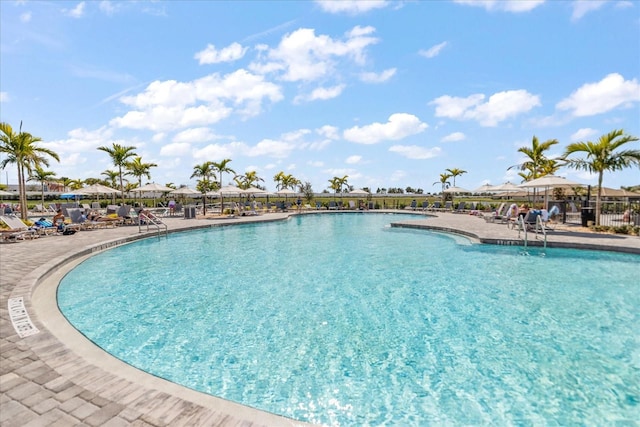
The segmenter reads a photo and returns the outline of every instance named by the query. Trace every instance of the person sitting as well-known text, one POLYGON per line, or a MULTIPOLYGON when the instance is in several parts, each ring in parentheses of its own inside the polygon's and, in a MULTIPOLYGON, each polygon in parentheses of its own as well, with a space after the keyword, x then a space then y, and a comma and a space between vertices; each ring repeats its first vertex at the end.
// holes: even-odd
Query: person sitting
POLYGON ((64 226, 65 219, 64 214, 63 214, 61 209, 58 209, 52 220, 52 222, 53 226, 58 228, 58 232, 64 230, 65 224, 64 226))
POLYGON ((174 200, 170 200, 168 203, 169 213, 172 217, 174 215, 176 206, 176 201, 174 200))
POLYGON ((529 211, 529 208, 527 204, 522 204, 518 209, 518 216, 524 218, 529 211))

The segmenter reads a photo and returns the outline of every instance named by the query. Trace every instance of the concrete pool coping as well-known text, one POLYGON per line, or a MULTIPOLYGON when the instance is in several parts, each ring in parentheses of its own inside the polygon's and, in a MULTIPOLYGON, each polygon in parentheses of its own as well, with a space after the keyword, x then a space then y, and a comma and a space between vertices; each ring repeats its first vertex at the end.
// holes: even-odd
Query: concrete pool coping
MULTIPOLYGON (((129 425, 154 426, 207 425, 286 426, 306 424, 230 402, 182 387, 138 370, 105 353, 68 324, 57 308, 54 295, 60 278, 75 265, 94 253, 143 238, 155 237, 155 232, 139 231, 137 226, 101 230, 83 231, 73 236, 46 237, 14 244, 0 244, 0 393, 0 425, 5 426, 87 425, 122 426, 129 425), (21 297, 26 313, 36 333, 21 338, 13 327, 8 301, 14 302, 21 297)), ((451 232, 466 236, 477 242, 511 245, 522 244, 515 231, 501 224, 491 224, 470 215, 439 213, 430 217, 398 222, 395 226, 451 232)), ((640 254, 640 236, 601 235, 580 230, 567 229, 554 232, 548 236, 548 246, 611 250, 640 254)), ((218 219, 194 219, 170 218, 166 220, 170 232, 174 232, 259 221, 276 221, 288 219, 293 213, 271 213, 258 216, 218 219)), ((387 211, 395 213, 412 213, 404 211, 387 211)))

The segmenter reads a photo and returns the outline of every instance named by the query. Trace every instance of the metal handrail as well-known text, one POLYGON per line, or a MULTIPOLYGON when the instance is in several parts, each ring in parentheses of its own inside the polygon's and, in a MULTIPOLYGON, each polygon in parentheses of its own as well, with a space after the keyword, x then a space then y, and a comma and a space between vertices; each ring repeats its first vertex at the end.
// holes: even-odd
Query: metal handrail
POLYGON ((138 216, 138 222, 139 232, 142 232, 142 225, 141 223, 143 220, 146 226, 146 231, 149 231, 149 226, 155 226, 158 232, 158 238, 159 238, 163 226, 165 234, 168 236, 168 228, 166 224, 162 220, 156 216, 152 214, 149 215, 141 213, 138 216))
POLYGON ((538 229, 540 229, 544 237, 544 247, 546 250, 547 244, 547 237, 546 228, 542 220, 541 215, 538 215, 536 219, 536 236, 537 234, 538 229))

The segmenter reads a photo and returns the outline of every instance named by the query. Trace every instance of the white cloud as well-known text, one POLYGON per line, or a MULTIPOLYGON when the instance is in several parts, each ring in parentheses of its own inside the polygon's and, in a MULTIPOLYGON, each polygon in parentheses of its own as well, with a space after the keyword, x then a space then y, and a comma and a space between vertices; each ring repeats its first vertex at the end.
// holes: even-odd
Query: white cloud
POLYGON ((339 96, 347 85, 342 84, 336 86, 324 88, 324 87, 314 89, 310 94, 306 95, 299 95, 294 98, 294 104, 299 103, 303 101, 307 101, 309 102, 317 100, 326 100, 335 98, 339 96))
POLYGON ((107 0, 102 0, 99 4, 99 10, 105 14, 110 16, 114 14, 118 11, 119 7, 111 1, 107 0))
POLYGON ((22 13, 19 18, 21 22, 26 23, 30 22, 32 17, 32 13, 30 11, 28 12, 22 13))
POLYGON ((84 15, 85 3, 84 1, 79 3, 76 7, 70 10, 65 10, 68 16, 75 18, 80 18, 84 15))
POLYGON ((365 49, 370 45, 378 42, 377 38, 370 36, 376 30, 372 27, 362 27, 356 26, 346 34, 343 40, 334 39, 326 35, 316 36, 314 29, 302 28, 284 36, 280 42, 277 48, 264 51, 250 67, 253 71, 261 73, 274 72, 282 73, 280 77, 286 81, 312 81, 331 76, 334 72, 339 60, 351 59, 357 64, 364 64, 366 57, 365 49))
POLYGON ((452 142, 464 140, 467 137, 461 132, 455 132, 446 136, 441 139, 442 142, 452 142))
POLYGON ((308 161, 307 164, 313 167, 322 167, 324 166, 324 162, 320 161, 308 161))
POLYGON ((210 44, 202 51, 198 52, 193 57, 198 60, 200 65, 207 64, 213 64, 223 62, 231 62, 239 59, 244 56, 248 49, 247 47, 242 47, 239 43, 235 42, 230 45, 220 50, 217 50, 214 45, 210 44))
POLYGON ((533 108, 541 105, 539 97, 531 94, 525 90, 512 90, 510 91, 499 92, 490 96, 487 102, 482 103, 485 98, 485 94, 475 94, 465 98, 453 97, 446 95, 435 99, 430 104, 436 105, 436 117, 445 117, 458 120, 476 120, 481 126, 492 127, 496 126, 503 121, 529 111, 533 108))
POLYGON ((185 156, 189 154, 191 150, 191 144, 184 142, 175 142, 163 146, 160 150, 160 156, 176 157, 180 157, 185 156))
POLYGON ((317 134, 318 134, 329 139, 336 140, 340 138, 339 131, 338 127, 327 125, 326 125, 315 130, 317 134))
POLYGON ((574 0, 571 5, 572 9, 572 13, 571 20, 574 21, 580 20, 583 16, 590 12, 600 9, 608 0, 574 0))
POLYGON ((598 135, 598 131, 594 129, 590 128, 581 128, 570 136, 570 140, 573 141, 580 141, 585 140, 589 138, 594 135, 598 135))
POLYGON ((326 12, 337 14, 338 13, 358 14, 367 12, 374 9, 383 8, 390 4, 390 2, 385 0, 342 0, 338 1, 334 0, 316 0, 316 3, 326 12))
POLYGON ((295 148, 295 144, 287 142, 268 139, 264 139, 254 146, 247 150, 246 155, 253 157, 258 156, 265 156, 277 158, 286 158, 295 148))
POLYGON ((194 160, 198 161, 207 160, 218 161, 227 158, 232 158, 237 151, 243 149, 243 144, 239 143, 232 143, 230 144, 209 144, 201 149, 193 150, 192 155, 194 160))
POLYGON ((429 125, 420 121, 416 116, 405 113, 397 113, 390 116, 387 123, 374 123, 360 127, 357 126, 343 131, 343 138, 352 142, 364 144, 374 144, 386 140, 399 140, 409 136, 423 132, 429 125))
POLYGON ((353 156, 349 156, 345 161, 345 163, 350 164, 357 164, 361 162, 362 158, 362 156, 358 155, 351 155, 353 156))
POLYGON ((618 107, 628 108, 634 103, 640 101, 640 85, 636 79, 630 80, 626 80, 619 74, 613 73, 608 75, 599 82, 585 84, 579 88, 568 97, 560 101, 555 107, 560 110, 570 110, 571 114, 576 117, 590 116, 608 112, 618 107))
POLYGON ((435 157, 440 155, 441 151, 440 147, 429 148, 413 145, 408 146, 402 145, 395 145, 390 147, 388 151, 397 153, 407 158, 412 159, 427 159, 435 157))
POLYGON ((502 11, 518 13, 519 12, 527 12, 543 4, 546 0, 454 0, 455 3, 472 6, 482 7, 489 11, 502 11))
POLYGON ((421 50, 420 49, 419 54, 427 58, 432 58, 436 56, 447 46, 448 42, 446 42, 446 41, 431 47, 427 50, 421 50))
POLYGON ((173 139, 173 142, 178 143, 186 142, 189 143, 196 143, 207 142, 217 138, 217 137, 209 128, 203 127, 193 128, 185 130, 176 134, 173 139))
POLYGON ((112 126, 159 131, 174 130, 192 126, 204 126, 215 123, 235 113, 242 116, 256 115, 261 111, 262 103, 267 101, 278 102, 283 98, 280 87, 264 80, 263 76, 256 75, 241 69, 224 76, 212 74, 190 82, 178 82, 174 80, 151 82, 143 92, 133 96, 124 96, 119 99, 122 103, 135 109, 111 120, 112 126))
POLYGON ((5 91, 1 92, 0 93, 0 103, 5 103, 10 101, 10 98, 8 92, 3 92, 5 91))
POLYGON ((400 170, 396 170, 391 174, 390 179, 392 182, 396 182, 400 181, 406 177, 407 175, 408 174, 404 171, 400 170))
POLYGON ((368 72, 360 73, 360 81, 367 83, 381 83, 385 82, 395 75, 396 71, 396 68, 393 68, 382 71, 381 73, 368 72))

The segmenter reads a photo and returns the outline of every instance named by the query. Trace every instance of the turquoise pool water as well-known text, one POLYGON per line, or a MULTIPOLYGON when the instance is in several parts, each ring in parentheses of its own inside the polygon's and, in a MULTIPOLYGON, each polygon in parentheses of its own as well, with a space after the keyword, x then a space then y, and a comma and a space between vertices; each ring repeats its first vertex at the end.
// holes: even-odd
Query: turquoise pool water
POLYGON ((142 241, 97 254, 67 274, 59 287, 58 300, 62 312, 76 328, 109 353, 141 369, 190 388, 303 421, 328 425, 366 426, 393 425, 607 425, 637 421, 640 410, 640 293, 638 256, 589 251, 547 249, 545 256, 533 249, 524 257, 521 248, 474 245, 458 237, 424 231, 389 228, 388 223, 415 218, 405 215, 357 214, 299 216, 285 222, 236 226, 170 235, 167 239, 142 241))

